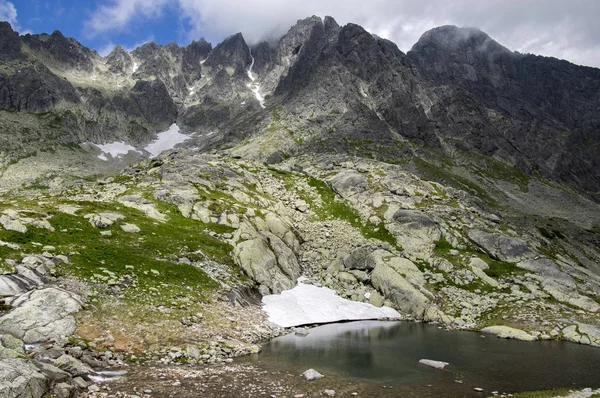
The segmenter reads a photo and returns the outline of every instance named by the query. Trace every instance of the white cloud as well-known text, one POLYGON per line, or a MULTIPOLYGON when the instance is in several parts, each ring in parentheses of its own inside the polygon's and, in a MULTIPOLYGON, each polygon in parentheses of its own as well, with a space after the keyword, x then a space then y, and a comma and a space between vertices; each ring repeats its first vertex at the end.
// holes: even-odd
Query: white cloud
POLYGON ((9 2, 5 0, 0 0, 0 21, 5 21, 9 22, 14 29, 18 29, 17 15, 17 11, 13 3, 9 2))
POLYGON ((298 20, 313 15, 323 16, 331 15, 341 24, 352 22, 360 24, 373 33, 393 41, 404 51, 408 51, 425 31, 436 26, 447 24, 479 28, 510 49, 564 58, 576 63, 600 66, 600 26, 596 19, 600 12, 600 1, 574 0, 567 2, 563 0, 523 0, 519 1, 493 0, 429 0, 371 0, 367 7, 364 0, 305 0, 301 1, 279 0, 181 0, 169 2, 165 0, 111 0, 107 5, 101 6, 87 24, 92 34, 124 29, 138 18, 150 19, 161 15, 165 8, 176 4, 181 18, 189 24, 189 39, 205 37, 221 39, 232 33, 241 31, 249 42, 253 43, 270 36, 281 35, 298 20))
POLYGON ((84 22, 87 36, 93 37, 99 34, 114 31, 123 31, 128 29, 133 19, 150 19, 159 17, 162 13, 164 7, 171 3, 167 0, 111 0, 105 5, 100 6, 93 14, 91 18, 84 22))

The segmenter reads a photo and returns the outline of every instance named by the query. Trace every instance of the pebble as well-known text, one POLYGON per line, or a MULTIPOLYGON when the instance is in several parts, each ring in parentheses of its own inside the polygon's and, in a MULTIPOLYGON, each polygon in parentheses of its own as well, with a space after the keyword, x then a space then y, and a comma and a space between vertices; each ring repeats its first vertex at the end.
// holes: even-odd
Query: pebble
POLYGON ((475 387, 474 390, 478 392, 483 392, 484 390, 484 389, 479 387, 475 387))

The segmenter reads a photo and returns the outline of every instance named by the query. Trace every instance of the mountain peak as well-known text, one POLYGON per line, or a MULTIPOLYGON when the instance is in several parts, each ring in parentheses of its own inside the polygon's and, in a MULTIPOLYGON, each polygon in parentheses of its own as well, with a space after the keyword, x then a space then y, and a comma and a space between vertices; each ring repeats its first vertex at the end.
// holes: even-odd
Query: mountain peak
POLYGON ((7 60, 12 59, 24 56, 21 52, 21 46, 18 32, 13 31, 11 25, 7 22, 0 22, 0 59, 7 60))
POLYGON ((510 51, 491 38, 489 35, 477 28, 469 27, 459 27, 452 25, 446 25, 431 29, 423 34, 416 44, 412 47, 411 52, 421 52, 428 48, 450 52, 455 51, 462 51, 469 49, 479 52, 492 53, 501 52, 505 53, 510 51))
POLYGON ((210 66, 231 66, 235 67, 240 66, 244 67, 251 62, 250 50, 242 34, 239 32, 229 36, 214 48, 214 49, 210 54, 206 62, 210 66))

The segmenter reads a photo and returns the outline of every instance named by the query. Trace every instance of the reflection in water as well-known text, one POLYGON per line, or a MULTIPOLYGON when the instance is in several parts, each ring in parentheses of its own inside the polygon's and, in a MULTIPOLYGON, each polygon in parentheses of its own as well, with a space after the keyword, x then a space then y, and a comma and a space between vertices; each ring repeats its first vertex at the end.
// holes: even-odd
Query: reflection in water
POLYGON ((531 343, 499 339, 488 335, 485 339, 478 333, 439 330, 435 326, 415 323, 393 322, 362 321, 327 325, 311 329, 307 336, 288 335, 277 338, 263 347, 263 351, 257 359, 265 367, 286 368, 293 372, 299 373, 309 368, 358 379, 407 385, 456 386, 456 380, 464 381, 466 386, 485 385, 488 390, 515 391, 546 389, 560 387, 597 387, 600 383, 597 371, 600 367, 600 349, 563 342, 537 342, 531 343), (423 358, 450 362, 449 366, 443 371, 419 365, 418 361, 423 358))

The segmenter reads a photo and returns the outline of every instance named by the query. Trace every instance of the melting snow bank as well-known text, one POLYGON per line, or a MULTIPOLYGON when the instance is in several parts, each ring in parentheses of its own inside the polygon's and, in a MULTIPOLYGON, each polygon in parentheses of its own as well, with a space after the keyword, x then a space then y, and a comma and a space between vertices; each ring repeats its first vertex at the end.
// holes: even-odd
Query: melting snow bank
MULTIPOLYGON (((164 151, 172 149, 177 145, 187 140, 192 137, 180 133, 180 129, 174 122, 168 130, 157 134, 157 138, 143 149, 149 153, 154 158, 164 151)), ((97 155, 101 160, 108 161, 107 154, 114 158, 124 155, 131 151, 141 154, 144 153, 131 145, 121 142, 115 142, 108 144, 93 144, 101 150, 103 154, 97 155)))
POLYGON ((158 156, 161 152, 172 149, 177 145, 192 137, 190 137, 184 134, 180 133, 180 129, 177 124, 173 123, 167 131, 158 133, 157 139, 144 148, 148 152, 154 157, 158 156))
POLYGON ((248 86, 253 93, 254 93, 255 97, 263 109, 265 108, 264 101, 264 97, 259 93, 260 89, 260 85, 256 82, 254 77, 252 73, 252 71, 255 60, 251 53, 250 54, 252 60, 248 72, 248 76, 251 81, 251 82, 248 86))
POLYGON ((97 156, 102 160, 107 161, 109 160, 105 155, 109 155, 114 158, 127 154, 130 150, 131 151, 142 153, 134 147, 130 145, 123 142, 114 142, 109 144, 92 144, 99 148, 103 153, 97 156))
POLYGON ((263 309, 269 317, 269 321, 282 327, 291 327, 310 324, 331 323, 341 321, 392 318, 402 317, 397 311, 389 307, 376 307, 370 304, 351 301, 338 296, 334 290, 302 283, 305 278, 299 278, 297 286, 290 290, 284 291, 280 294, 264 296, 262 300, 263 304, 263 309))

